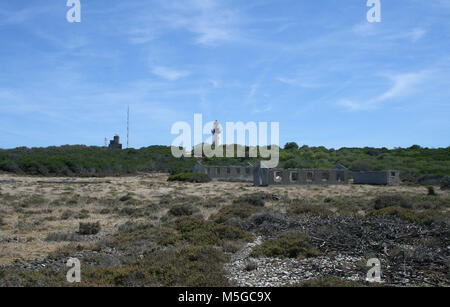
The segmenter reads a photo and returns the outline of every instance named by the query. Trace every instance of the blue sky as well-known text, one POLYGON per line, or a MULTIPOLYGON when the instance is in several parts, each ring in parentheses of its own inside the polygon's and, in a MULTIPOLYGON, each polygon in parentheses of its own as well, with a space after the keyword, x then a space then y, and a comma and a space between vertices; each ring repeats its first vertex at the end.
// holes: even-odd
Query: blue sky
POLYGON ((131 130, 130 145, 137 148, 154 144, 169 145, 176 136, 170 133, 172 124, 177 121, 193 122, 194 113, 202 113, 205 121, 276 121, 280 123, 280 144, 295 140, 300 144, 338 148, 355 146, 406 147, 415 144, 430 147, 448 147, 450 138, 450 0, 382 0, 382 23, 369 23, 366 19, 366 0, 182 0, 176 1, 164 0, 128 1, 81 0, 82 23, 68 23, 66 19, 66 0, 2 0, 0 7, 0 149, 21 146, 36 147, 69 144, 103 145, 104 138, 119 134, 125 143, 127 104, 131 109, 131 130))

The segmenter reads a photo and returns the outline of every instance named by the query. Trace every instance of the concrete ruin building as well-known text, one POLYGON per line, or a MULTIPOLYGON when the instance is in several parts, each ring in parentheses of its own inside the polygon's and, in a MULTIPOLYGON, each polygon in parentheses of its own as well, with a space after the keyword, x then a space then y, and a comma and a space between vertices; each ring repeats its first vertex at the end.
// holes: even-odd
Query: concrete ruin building
POLYGON ((241 182, 253 182, 253 176, 254 168, 252 164, 248 163, 241 167, 239 166, 205 166, 198 162, 194 167, 194 172, 206 174, 214 180, 222 181, 241 182))
POLYGON ((400 171, 391 170, 389 171, 380 171, 358 172, 353 172, 352 176, 353 178, 353 183, 358 184, 386 185, 400 185, 400 171))
POLYGON ((206 174, 213 180, 224 181, 236 181, 253 182, 254 186, 264 186, 319 185, 346 185, 350 183, 359 184, 384 185, 400 185, 400 171, 353 172, 338 164, 335 169, 287 169, 279 168, 267 169, 255 167, 248 163, 244 166, 205 166, 198 162, 194 168, 194 172, 206 174))
POLYGON ((115 135, 112 141, 111 139, 108 147, 110 149, 122 149, 122 144, 120 144, 120 137, 117 135, 115 135))
POLYGON ((335 169, 330 170, 314 169, 283 169, 279 168, 273 169, 266 169, 258 168, 254 170, 254 177, 253 181, 255 186, 274 186, 278 185, 282 186, 293 185, 343 185, 348 184, 351 177, 351 172, 347 170, 335 169))

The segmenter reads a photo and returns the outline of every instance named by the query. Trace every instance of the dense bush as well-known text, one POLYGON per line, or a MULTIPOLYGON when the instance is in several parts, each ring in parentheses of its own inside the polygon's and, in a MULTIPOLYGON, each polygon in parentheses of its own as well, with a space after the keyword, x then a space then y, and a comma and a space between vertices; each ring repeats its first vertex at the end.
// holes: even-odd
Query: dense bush
POLYGON ((419 212, 404 208, 400 207, 387 207, 378 210, 374 210, 369 213, 368 216, 394 216, 400 219, 411 223, 415 223, 429 225, 434 222, 439 222, 444 221, 449 218, 447 214, 447 217, 438 212, 434 211, 423 212, 419 212))
POLYGON ((87 287, 98 286, 110 287, 114 286, 123 287, 150 286, 174 286, 197 287, 225 287, 230 285, 225 275, 223 265, 228 259, 222 252, 211 246, 185 246, 147 252, 142 259, 122 266, 106 267, 99 266, 95 267, 86 267, 83 271, 83 275, 80 284, 69 284, 66 280, 65 271, 46 268, 39 270, 27 270, 11 268, 0 268, 0 287, 12 286, 19 287, 78 286, 83 286, 87 287))
MULTIPOLYGON (((67 176, 100 176, 130 174, 138 172, 155 171, 163 171, 175 174, 191 172, 197 162, 196 158, 178 158, 172 157, 170 146, 152 146, 140 149, 110 150, 106 148, 77 145, 45 148, 20 148, 5 150, 0 150, 0 171, 36 175, 67 176)), ((396 148, 390 150, 386 148, 341 148, 337 150, 323 147, 309 147, 305 145, 299 148, 293 143, 287 143, 284 149, 280 149, 280 166, 291 168, 332 168, 339 163, 354 171, 361 170, 386 170, 393 169, 400 170, 403 179, 417 182, 418 178, 428 175, 438 178, 450 175, 450 147, 444 148, 432 149, 415 146, 408 148, 396 148)), ((261 158, 239 158, 211 158, 203 157, 201 162, 207 165, 242 165, 246 162, 255 163, 261 158)), ((250 148, 245 146, 246 157, 248 157, 250 148)), ((238 146, 234 146, 236 153, 238 146)))
POLYGON ((79 234, 84 235, 92 235, 96 234, 100 231, 101 227, 99 222, 91 223, 87 222, 89 223, 80 223, 79 226, 79 234))
POLYGON ((308 237, 302 233, 289 233, 280 236, 276 238, 265 241, 264 243, 260 245, 255 247, 251 254, 252 257, 258 257, 262 256, 278 258, 304 258, 315 257, 319 255, 320 253, 309 241, 308 237))
POLYGON ((309 204, 303 203, 299 201, 293 201, 289 206, 287 210, 287 214, 290 215, 296 215, 307 214, 316 216, 327 217, 332 216, 335 214, 327 206, 319 204, 309 204))
POLYGON ((175 222, 175 227, 180 233, 183 239, 192 244, 203 245, 213 245, 218 244, 226 240, 234 240, 251 241, 251 236, 250 236, 238 228, 228 225, 219 224, 210 221, 206 221, 192 217, 181 217, 175 222))
POLYGON ((177 243, 181 240, 181 236, 173 229, 164 227, 156 227, 149 224, 138 224, 131 222, 127 222, 119 227, 118 232, 114 234, 108 242, 109 246, 122 248, 131 246, 144 245, 149 243, 153 243, 163 247, 175 245, 177 243))
POLYGON ((50 233, 52 234, 48 234, 45 240, 46 241, 52 241, 56 242, 67 241, 77 241, 78 239, 76 235, 77 234, 69 233, 50 233))
POLYGON ((214 221, 218 223, 225 223, 233 218, 239 218, 244 219, 254 214, 262 211, 263 209, 260 207, 253 206, 248 204, 234 204, 232 205, 226 206, 222 208, 215 214, 210 218, 214 221))
POLYGON ((178 217, 183 216, 190 216, 197 212, 199 212, 199 209, 192 206, 193 205, 187 204, 178 204, 171 207, 168 212, 170 215, 178 217))
POLYGON ((433 186, 429 186, 427 187, 428 193, 427 195, 430 196, 437 196, 437 195, 433 186))
POLYGON ((265 204, 263 200, 264 195, 257 193, 255 194, 244 195, 233 201, 233 204, 247 204, 253 206, 260 207, 264 207, 265 204))
POLYGON ((169 176, 168 181, 180 181, 184 182, 201 183, 212 181, 211 180, 209 176, 205 174, 195 173, 181 173, 179 174, 169 176))
POLYGON ((380 196, 375 199, 374 204, 374 208, 378 210, 383 208, 390 207, 412 208, 412 204, 409 200, 404 198, 404 197, 397 195, 388 195, 384 196, 380 196))
POLYGON ((284 149, 287 150, 294 149, 298 149, 299 147, 297 143, 293 142, 289 142, 285 144, 284 149))

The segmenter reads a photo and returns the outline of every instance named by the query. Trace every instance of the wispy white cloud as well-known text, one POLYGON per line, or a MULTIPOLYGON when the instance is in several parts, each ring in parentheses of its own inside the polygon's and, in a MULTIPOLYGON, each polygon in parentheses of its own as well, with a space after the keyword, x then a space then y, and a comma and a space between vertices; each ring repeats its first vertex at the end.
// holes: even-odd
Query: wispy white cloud
POLYGON ((427 32, 425 29, 421 28, 415 28, 411 30, 388 35, 384 38, 389 40, 406 39, 415 42, 419 41, 421 38, 425 36, 427 32))
POLYGON ((153 28, 133 28, 126 32, 127 33, 129 37, 130 42, 134 44, 142 44, 147 43, 152 41, 158 37, 158 35, 155 29, 153 28))
POLYGON ((235 40, 239 35, 239 25, 241 21, 241 17, 238 11, 227 7, 221 2, 213 0, 186 0, 181 6, 171 5, 169 14, 163 18, 167 24, 174 28, 183 28, 196 35, 195 42, 202 45, 215 45, 221 42, 235 40))
POLYGON ((36 7, 28 7, 20 10, 12 11, 0 10, 0 26, 11 25, 16 25, 24 23, 29 21, 37 16, 49 11, 49 8, 44 6, 40 6, 36 7))
POLYGON ((160 77, 171 81, 175 81, 179 79, 187 76, 191 74, 190 73, 189 71, 182 70, 178 70, 166 67, 161 66, 157 66, 152 69, 153 74, 154 74, 160 77))
POLYGON ((387 76, 392 82, 392 87, 388 90, 375 99, 375 102, 382 102, 394 98, 407 96, 411 94, 416 88, 426 77, 428 73, 427 71, 420 71, 422 72, 404 74, 388 75, 387 76))
POLYGON ((399 29, 393 30, 390 28, 384 28, 383 26, 373 23, 364 22, 364 23, 357 24, 352 27, 352 32, 357 35, 363 37, 373 36, 377 36, 377 39, 384 40, 409 40, 413 42, 416 42, 425 36, 427 32, 424 28, 418 27, 411 29, 399 29))
POLYGON ((281 82, 292 86, 296 86, 306 88, 314 88, 321 87, 319 86, 321 85, 308 82, 306 82, 300 78, 293 78, 277 77, 277 80, 281 82))
POLYGON ((391 87, 385 91, 373 98, 355 99, 342 98, 336 103, 340 106, 352 111, 359 110, 366 110, 375 109, 379 107, 381 103, 399 98, 406 97, 412 95, 425 80, 429 73, 427 70, 414 73, 398 74, 384 74, 383 76, 391 80, 391 87))

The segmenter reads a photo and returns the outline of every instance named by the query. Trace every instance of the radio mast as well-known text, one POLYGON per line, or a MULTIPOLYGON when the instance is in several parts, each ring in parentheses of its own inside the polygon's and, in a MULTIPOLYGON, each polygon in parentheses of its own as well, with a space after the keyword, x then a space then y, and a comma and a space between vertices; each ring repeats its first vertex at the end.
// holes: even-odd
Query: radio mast
POLYGON ((127 115, 127 148, 129 148, 129 119, 130 109, 128 104, 127 115))

